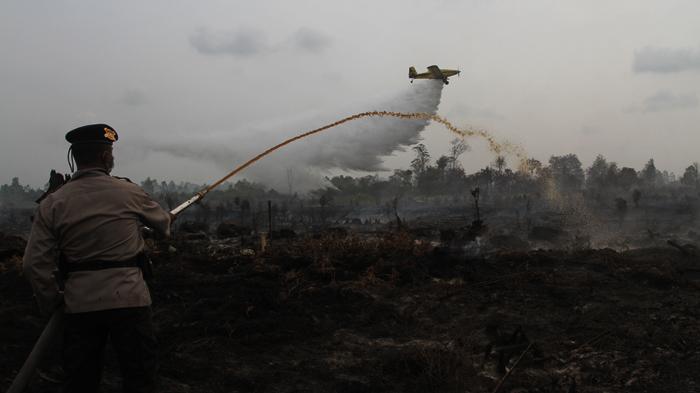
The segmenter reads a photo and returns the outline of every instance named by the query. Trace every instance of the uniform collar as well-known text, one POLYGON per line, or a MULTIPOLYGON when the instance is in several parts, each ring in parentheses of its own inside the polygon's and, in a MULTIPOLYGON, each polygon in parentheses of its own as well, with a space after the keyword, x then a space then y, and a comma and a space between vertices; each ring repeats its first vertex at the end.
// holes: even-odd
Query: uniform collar
POLYGON ((102 176, 104 175, 109 176, 109 174, 106 169, 100 168, 86 168, 88 169, 79 170, 73 173, 71 180, 74 180, 83 177, 102 176))

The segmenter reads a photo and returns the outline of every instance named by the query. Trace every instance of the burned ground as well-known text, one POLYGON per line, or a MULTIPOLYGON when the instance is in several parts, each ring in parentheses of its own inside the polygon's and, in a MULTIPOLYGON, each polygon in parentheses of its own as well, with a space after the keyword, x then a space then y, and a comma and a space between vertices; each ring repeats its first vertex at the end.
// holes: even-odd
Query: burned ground
MULTIPOLYGON (((392 233, 307 236, 276 242, 259 254, 224 252, 226 240, 176 240, 159 246, 154 259, 158 276, 152 287, 160 348, 162 391, 175 392, 492 392, 510 369, 511 373, 499 389, 503 392, 698 392, 697 371, 700 367, 700 325, 699 320, 700 259, 669 246, 618 252, 610 249, 567 251, 501 251, 469 257, 418 240, 408 232, 392 233)), ((9 253, 0 266, 0 337, 0 388, 6 389, 46 321, 37 315, 30 288, 18 271, 18 253, 9 253)), ((48 359, 30 387, 32 392, 57 392, 55 359, 48 359)), ((119 392, 118 373, 113 360, 107 361, 104 392, 119 392)))

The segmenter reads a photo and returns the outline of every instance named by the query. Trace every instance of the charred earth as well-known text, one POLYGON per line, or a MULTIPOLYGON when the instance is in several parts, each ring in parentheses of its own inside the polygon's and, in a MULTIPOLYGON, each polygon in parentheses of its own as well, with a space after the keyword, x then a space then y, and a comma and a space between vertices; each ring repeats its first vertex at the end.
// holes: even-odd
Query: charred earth
MULTIPOLYGON (((503 392, 685 392, 698 391, 700 362, 700 323, 699 319, 700 264, 693 248, 659 247, 620 252, 609 249, 490 251, 469 254, 404 230, 366 234, 336 231, 275 239, 263 250, 238 238, 214 238, 203 232, 197 236, 178 235, 167 243, 154 245, 157 276, 152 288, 160 348, 161 390, 167 392, 503 392)), ((16 238, 4 236, 0 274, 0 391, 8 387, 46 321, 38 316, 28 283, 19 271, 23 245, 16 238)), ((30 386, 30 392, 59 392, 61 375, 57 358, 47 359, 30 386)), ((103 392, 120 392, 117 365, 108 352, 103 392)))

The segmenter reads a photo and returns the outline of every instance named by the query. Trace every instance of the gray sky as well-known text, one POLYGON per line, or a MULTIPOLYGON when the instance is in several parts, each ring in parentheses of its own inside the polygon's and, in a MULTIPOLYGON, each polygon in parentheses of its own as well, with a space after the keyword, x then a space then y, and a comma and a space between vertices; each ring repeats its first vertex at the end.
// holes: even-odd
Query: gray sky
MULTIPOLYGON (((623 166, 641 167, 652 156, 659 167, 681 173, 692 161, 700 161, 700 2, 692 1, 441 0, 437 1, 113 1, 5 0, 0 3, 0 183, 18 175, 23 183, 43 185, 51 168, 66 170, 64 132, 83 124, 107 122, 121 134, 116 150, 117 174, 139 180, 147 176, 208 183, 224 174, 220 159, 190 158, 145 148, 156 144, 171 145, 180 141, 232 155, 232 168, 249 152, 261 150, 285 137, 359 110, 374 109, 416 86, 408 84, 407 69, 413 64, 419 71, 432 64, 461 69, 463 74, 443 89, 438 112, 458 125, 481 127, 501 139, 521 144, 528 154, 545 162, 552 155, 577 153, 587 167, 598 152, 623 166)), ((434 157, 447 152, 452 135, 432 124, 421 135, 434 157)), ((462 162, 470 171, 487 165, 493 158, 483 143, 475 140, 462 162)), ((384 160, 386 167, 406 166, 411 153, 399 153, 384 160)), ((285 162, 280 160, 269 171, 285 172, 285 162)))

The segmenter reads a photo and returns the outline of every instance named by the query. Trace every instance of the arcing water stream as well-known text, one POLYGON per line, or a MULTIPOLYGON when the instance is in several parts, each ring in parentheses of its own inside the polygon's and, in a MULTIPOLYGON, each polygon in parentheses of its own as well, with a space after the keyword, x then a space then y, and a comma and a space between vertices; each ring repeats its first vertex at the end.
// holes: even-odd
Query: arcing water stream
POLYGON ((234 176, 259 160, 279 149, 296 141, 351 121, 369 117, 390 117, 408 120, 431 120, 443 125, 452 132, 463 138, 474 136, 484 138, 487 142, 491 151, 496 154, 513 154, 519 159, 521 168, 526 168, 526 156, 522 148, 508 142, 500 143, 496 141, 494 137, 485 130, 461 129, 455 126, 446 119, 435 114, 420 112, 369 111, 356 114, 342 119, 313 130, 308 131, 288 139, 276 145, 269 148, 240 165, 225 176, 199 192, 193 197, 176 208, 171 213, 177 215, 191 205, 203 198, 206 194, 214 189, 230 178, 234 176))

